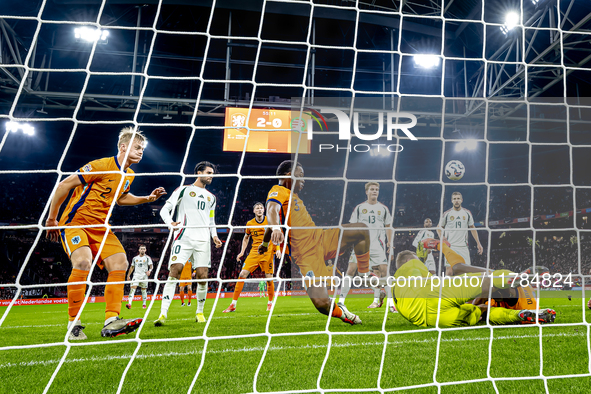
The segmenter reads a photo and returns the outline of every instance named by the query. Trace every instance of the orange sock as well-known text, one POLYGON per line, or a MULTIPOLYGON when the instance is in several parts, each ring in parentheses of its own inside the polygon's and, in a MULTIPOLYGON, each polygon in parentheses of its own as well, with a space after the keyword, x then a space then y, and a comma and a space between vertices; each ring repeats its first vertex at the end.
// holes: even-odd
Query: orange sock
POLYGON ((181 303, 184 303, 184 291, 181 287, 180 293, 181 303))
MULTIPOLYGON (((105 316, 105 320, 110 318, 118 316, 120 314, 122 298, 124 293, 124 284, 122 283, 120 284, 110 284, 106 285, 105 290, 106 311, 105 316)), ((119 282, 125 280, 125 275, 126 271, 122 270, 117 270, 109 272, 107 282, 119 282)))
POLYGON ((188 294, 188 303, 190 303, 192 298, 192 291, 193 290, 189 289, 188 294))
POLYGON ((239 297, 244 285, 244 282, 237 282, 235 288, 233 296, 233 300, 236 301, 239 297))
POLYGON ((269 300, 269 302, 272 302, 274 298, 274 282, 272 281, 267 281, 267 285, 269 300))
POLYGON ((341 317, 343 313, 341 309, 338 305, 335 305, 332 313, 332 317, 338 318, 342 318, 341 317))
POLYGON ((370 254, 369 251, 364 254, 360 255, 356 254, 358 270, 360 274, 367 273, 369 272, 369 270, 370 254))
MULTIPOLYGON (((78 284, 74 285, 67 285, 68 309, 69 321, 74 321, 75 318, 79 311, 83 301, 86 289, 86 284, 78 284)), ((77 269, 73 269, 67 282, 77 282, 86 281, 89 271, 86 271, 77 269)))
POLYGON ((465 259, 455 252, 449 247, 444 243, 440 242, 438 246, 438 249, 440 249, 444 255, 447 261, 450 265, 452 267, 457 264, 464 263, 465 263, 465 259))

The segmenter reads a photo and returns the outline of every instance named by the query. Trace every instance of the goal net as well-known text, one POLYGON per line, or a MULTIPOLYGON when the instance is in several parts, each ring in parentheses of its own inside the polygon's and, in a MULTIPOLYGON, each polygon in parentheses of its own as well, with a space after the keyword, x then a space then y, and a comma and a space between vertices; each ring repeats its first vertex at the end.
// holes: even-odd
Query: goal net
MULTIPOLYGON (((0 3, 0 179, 4 185, 0 190, 0 367, 3 391, 218 392, 518 392, 587 392, 591 384, 591 317, 587 304, 591 287, 590 187, 591 117, 589 55, 591 6, 584 1, 528 0, 505 2, 478 0, 381 1, 185 0, 41 0, 0 3), (89 340, 69 340, 67 287, 72 265, 61 244, 46 239, 48 211, 59 184, 94 159, 116 155, 118 132, 129 125, 149 140, 135 171, 131 194, 144 197, 163 186, 169 195, 134 207, 110 204, 107 221, 78 227, 115 233, 130 262, 144 244, 153 263, 143 310, 140 289, 128 300, 132 280, 126 276, 121 318, 144 318, 139 330, 108 341, 101 337, 107 272, 99 268, 107 237, 96 244, 79 315, 89 340), (364 282, 357 241, 346 245, 344 224, 363 221, 371 228, 377 219, 386 226, 369 248, 371 268, 381 283, 396 283, 396 254, 406 250, 416 253, 419 238, 446 238, 470 266, 518 273, 517 283, 535 290, 534 313, 549 309, 557 311, 554 324, 493 324, 487 314, 475 325, 444 328, 434 324, 412 325, 407 314, 392 311, 394 300, 387 296, 379 308, 381 292, 365 284, 342 287, 346 275, 364 282), (155 327, 169 270, 173 234, 160 217, 161 206, 177 187, 195 182, 194 166, 204 160, 218 167, 207 190, 216 197, 215 221, 222 248, 212 247, 203 323, 195 322, 195 297, 175 295, 165 326, 155 327), (298 195, 287 199, 291 218, 306 211, 318 232, 309 242, 315 268, 308 270, 288 243, 281 243, 271 279, 255 267, 246 279, 234 313, 224 313, 234 295, 256 226, 250 224, 256 202, 266 203, 279 181, 298 195), (341 301, 364 322, 352 327, 318 312, 306 293, 305 274, 331 271, 336 279, 328 283, 330 300, 341 301), (275 173, 285 159, 301 164, 303 177, 275 173), (331 250, 327 245, 329 230, 340 229, 331 250)), ((451 273, 442 254, 436 251, 422 257, 438 278, 451 273)), ((309 231, 308 225, 280 218, 286 235, 309 231)), ((510 309, 523 304, 511 293, 499 302, 510 309)), ((106 194, 127 190, 123 180, 106 194)), ((192 277, 187 288, 196 291, 198 280, 192 277)))

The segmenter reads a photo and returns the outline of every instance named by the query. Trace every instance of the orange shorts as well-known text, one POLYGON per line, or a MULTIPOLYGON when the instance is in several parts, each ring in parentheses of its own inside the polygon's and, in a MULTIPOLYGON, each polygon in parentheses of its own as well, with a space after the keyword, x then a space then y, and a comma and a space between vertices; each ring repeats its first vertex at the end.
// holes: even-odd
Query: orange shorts
POLYGON ((265 254, 259 255, 257 249, 253 248, 251 250, 245 261, 242 269, 247 270, 252 273, 254 271, 259 267, 265 274, 269 274, 273 275, 274 271, 274 264, 275 246, 271 244, 269 245, 273 248, 268 250, 265 254))
POLYGON ((333 276, 332 269, 325 265, 325 261, 336 257, 336 252, 338 248, 340 229, 337 228, 333 229, 326 229, 315 232, 307 247, 297 249, 305 249, 300 253, 292 246, 292 251, 295 262, 298 266, 302 275, 306 276, 311 271, 316 277, 323 276, 333 276))
MULTIPOLYGON (((86 246, 90 247, 93 257, 95 257, 102 241, 105 236, 105 228, 96 227, 94 228, 68 228, 60 230, 60 237, 62 245, 69 257, 73 252, 81 247, 86 246)), ((116 236, 110 229, 106 236, 106 240, 97 263, 100 269, 104 269, 103 260, 117 253, 125 253, 125 250, 116 236)))
MULTIPOLYGON (((187 262, 184 266, 182 271, 181 273, 180 280, 191 280, 192 278, 192 266, 191 262, 187 262)), ((188 286, 192 285, 192 282, 180 282, 179 286, 182 287, 188 286)))

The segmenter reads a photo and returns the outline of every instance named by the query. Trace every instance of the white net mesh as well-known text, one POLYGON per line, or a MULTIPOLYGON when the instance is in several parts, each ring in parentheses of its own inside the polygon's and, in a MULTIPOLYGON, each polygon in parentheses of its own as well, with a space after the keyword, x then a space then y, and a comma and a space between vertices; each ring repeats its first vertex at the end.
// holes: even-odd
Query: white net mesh
MULTIPOLYGON (((585 291, 591 277, 587 213, 591 211, 590 178, 588 174, 590 104, 585 99, 588 83, 589 3, 575 1, 529 0, 508 4, 481 1, 323 2, 265 0, 254 5, 215 1, 195 4, 162 0, 147 5, 113 1, 65 2, 44 0, 37 4, 0 4, 1 113, 6 126, 0 145, 0 175, 14 186, 4 193, 6 207, 0 220, 6 263, 1 279, 4 303, 0 325, 11 337, 0 350, 1 368, 8 371, 37 364, 52 371, 33 391, 59 391, 70 364, 122 360, 115 373, 118 394, 141 380, 133 369, 150 358, 197 356, 200 362, 182 390, 211 391, 206 375, 224 374, 211 363, 228 362, 217 355, 249 355, 248 388, 233 386, 237 392, 379 392, 409 390, 475 390, 479 392, 514 392, 530 386, 537 392, 588 392, 591 373, 591 341, 585 291), (380 200, 392 211, 395 252, 408 249, 427 216, 436 224, 450 205, 451 193, 459 190, 474 217, 476 236, 485 249, 480 255, 470 239, 472 265, 520 272, 531 267, 547 266, 552 275, 570 276, 574 284, 558 291, 540 290, 538 308, 556 308, 559 318, 550 326, 496 326, 487 321, 471 327, 419 329, 387 310, 365 315, 363 329, 347 330, 316 312, 307 298, 301 300, 303 313, 280 309, 285 297, 276 297, 268 317, 257 316, 263 328, 234 333, 215 326, 240 269, 234 261, 254 202, 265 198, 278 163, 287 157, 274 153, 251 153, 245 142, 236 154, 221 149, 225 107, 243 107, 247 142, 253 140, 255 109, 290 110, 292 118, 309 109, 342 109, 364 135, 375 133, 381 112, 395 111, 415 114, 414 142, 398 128, 393 138, 336 140, 337 118, 328 114, 310 144, 311 154, 293 153, 306 169, 309 207, 319 228, 345 223, 355 206, 366 198, 362 185, 369 181, 380 181, 380 200), (152 296, 139 330, 115 343, 131 346, 127 354, 111 356, 104 341, 72 342, 63 337, 65 324, 17 323, 27 312, 26 300, 51 292, 50 299, 63 299, 69 265, 43 238, 50 197, 60 181, 85 163, 116 146, 114 131, 128 125, 144 130, 151 140, 144 161, 153 161, 136 172, 138 188, 147 192, 164 183, 168 191, 193 180, 191 166, 203 158, 221 164, 221 173, 214 176, 213 192, 218 198, 217 228, 225 243, 221 253, 213 253, 208 320, 202 331, 153 333, 150 322, 160 305, 152 296), (65 349, 56 357, 18 363, 11 352, 37 348, 65 349), (467 171, 456 183, 445 178, 444 166, 451 160, 461 160, 467 171), (31 126, 45 131, 45 143, 23 142, 31 126), (19 337, 31 328, 59 332, 60 337, 19 337), (301 379, 272 373, 271 362, 280 362, 301 379), (312 315, 317 323, 290 328, 299 315, 312 315), (402 145, 403 151, 380 150, 371 143, 402 145), (313 366, 289 364, 290 352, 313 366), (534 369, 503 363, 503 359, 535 364, 534 369), (185 351, 150 346, 186 343, 185 351), (79 359, 77 347, 95 355, 79 359), (85 42, 85 32, 80 28, 97 29, 85 42), (57 267, 50 275, 41 261, 57 267), (252 345, 236 345, 240 339, 252 340, 252 345), (29 156, 52 157, 37 161, 29 156)), ((115 231, 130 254, 143 239, 134 233, 150 233, 156 269, 149 290, 158 295, 165 280, 171 237, 155 212, 160 207, 119 209, 112 205, 113 220, 93 227, 115 231)), ((94 257, 79 318, 102 292, 107 277, 96 268, 106 237, 94 257)), ((295 290, 294 264, 281 259, 274 278, 277 292, 295 290)), ((246 279, 245 291, 260 281, 261 277, 246 279)), ((296 135, 299 146, 307 145, 304 133, 296 135)), ((288 132, 293 128, 280 125, 273 130, 288 132)), ((335 259, 334 266, 343 271, 343 263, 335 259)), ((348 307, 357 314, 360 302, 348 307)))

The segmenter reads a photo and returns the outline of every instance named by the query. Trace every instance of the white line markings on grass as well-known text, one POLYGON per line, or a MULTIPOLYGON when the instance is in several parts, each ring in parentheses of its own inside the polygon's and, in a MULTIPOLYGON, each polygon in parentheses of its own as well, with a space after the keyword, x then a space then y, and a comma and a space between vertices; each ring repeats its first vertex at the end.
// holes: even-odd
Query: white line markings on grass
MULTIPOLYGON (((70 359, 66 359, 64 363, 93 362, 99 362, 115 360, 123 360, 130 359, 132 355, 122 355, 120 356, 106 356, 70 359)), ((0 369, 16 367, 45 366, 58 363, 60 359, 54 359, 50 360, 0 364, 0 369)), ((201 354, 201 350, 197 351, 156 353, 152 354, 137 355, 135 359, 145 359, 159 357, 164 357, 196 355, 201 354)), ((326 348, 326 345, 307 345, 303 346, 270 346, 268 351, 300 350, 305 349, 319 349, 326 348)), ((265 347, 242 347, 244 348, 229 349, 214 351, 209 350, 207 354, 215 354, 230 353, 263 351, 265 347)), ((417 344, 434 343, 438 342, 436 337, 419 340, 411 340, 389 341, 389 345, 417 344)), ((384 342, 363 342, 361 343, 352 343, 332 344, 332 347, 373 346, 382 346, 384 342)), ((442 339, 441 342, 485 341, 489 341, 489 337, 474 337, 472 338, 460 338, 442 339)), ((586 332, 575 332, 571 333, 557 333, 544 335, 544 337, 586 337, 586 332)), ((538 335, 506 335, 493 338, 497 340, 538 338, 538 335)))

